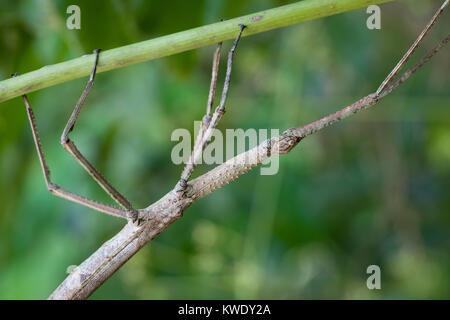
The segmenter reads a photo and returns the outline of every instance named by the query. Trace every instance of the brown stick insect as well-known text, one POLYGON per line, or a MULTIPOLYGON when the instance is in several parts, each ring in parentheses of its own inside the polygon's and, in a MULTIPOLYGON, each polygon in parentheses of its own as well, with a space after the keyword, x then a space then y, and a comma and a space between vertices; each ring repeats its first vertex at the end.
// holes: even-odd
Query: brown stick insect
MULTIPOLYGON (((235 157, 235 163, 231 166, 220 166, 221 170, 211 170, 210 174, 216 174, 218 182, 208 187, 208 190, 199 189, 197 194, 193 198, 188 189, 188 182, 195 167, 196 160, 201 155, 213 132, 225 112, 225 105, 229 88, 234 55, 238 43, 245 28, 244 24, 239 25, 239 32, 228 54, 226 73, 224 84, 219 104, 212 114, 212 109, 214 102, 222 43, 219 43, 213 57, 212 72, 206 112, 191 155, 174 190, 181 197, 191 197, 193 201, 204 193, 209 193, 223 185, 220 181, 230 180, 226 177, 235 178, 246 172, 274 154, 288 153, 300 140, 332 124, 373 105, 393 90, 426 62, 449 41, 449 35, 435 48, 417 64, 395 80, 394 79, 398 72, 408 60, 448 4, 448 0, 446 0, 410 48, 378 88, 376 92, 335 113, 302 127, 289 129, 284 132, 279 138, 267 140, 263 148, 257 147, 245 152, 245 161, 237 161, 242 154, 235 157), (274 153, 274 147, 278 148, 274 153)), ((104 213, 129 220, 137 224, 148 215, 147 209, 135 209, 129 201, 101 175, 99 171, 86 159, 69 137, 70 133, 74 128, 79 115, 89 93, 93 86, 101 49, 95 49, 94 53, 95 57, 94 64, 88 81, 64 129, 59 142, 120 207, 116 207, 98 202, 69 191, 51 181, 50 172, 42 148, 33 111, 26 94, 22 96, 27 112, 36 148, 47 188, 52 194, 83 205, 104 213)))
POLYGON ((89 80, 63 132, 60 141, 63 146, 112 198, 120 207, 105 205, 71 192, 51 182, 49 169, 44 156, 38 133, 33 111, 26 95, 22 96, 25 104, 34 140, 47 188, 52 194, 81 204, 107 214, 123 218, 134 223, 128 223, 120 232, 101 247, 73 271, 49 298, 54 299, 79 299, 86 298, 141 248, 181 216, 192 203, 235 179, 271 156, 288 153, 303 139, 328 126, 374 105, 381 99, 390 93, 420 68, 448 43, 450 35, 447 36, 412 67, 399 76, 397 74, 414 52, 450 1, 445 1, 415 41, 375 92, 336 112, 306 125, 285 130, 279 137, 269 139, 254 148, 242 153, 202 175, 190 180, 197 158, 201 155, 211 136, 212 132, 217 126, 224 113, 229 88, 234 55, 239 41, 246 27, 242 25, 236 26, 237 36, 228 55, 226 73, 222 94, 218 107, 212 112, 216 87, 220 53, 223 44, 219 43, 213 57, 211 82, 205 115, 190 158, 174 188, 159 200, 144 209, 135 209, 126 198, 117 191, 94 167, 81 153, 69 137, 87 97, 93 85, 101 50, 94 50, 94 63, 89 80))

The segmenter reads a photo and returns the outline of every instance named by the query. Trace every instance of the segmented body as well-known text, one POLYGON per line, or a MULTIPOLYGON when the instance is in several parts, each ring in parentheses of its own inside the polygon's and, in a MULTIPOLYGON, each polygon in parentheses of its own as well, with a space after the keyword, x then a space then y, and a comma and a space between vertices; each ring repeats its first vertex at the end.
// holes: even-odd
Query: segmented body
POLYGON ((189 182, 186 196, 193 199, 193 200, 201 198, 231 182, 240 176, 246 173, 251 169, 259 165, 268 158, 289 152, 301 139, 298 137, 290 135, 282 135, 282 136, 270 139, 265 141, 259 145, 229 160, 199 177, 189 182))

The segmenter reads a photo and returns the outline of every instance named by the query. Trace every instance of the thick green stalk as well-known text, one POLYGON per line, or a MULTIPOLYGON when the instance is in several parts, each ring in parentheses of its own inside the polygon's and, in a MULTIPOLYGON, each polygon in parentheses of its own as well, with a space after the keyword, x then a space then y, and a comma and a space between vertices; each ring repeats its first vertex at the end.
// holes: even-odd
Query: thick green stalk
MULTIPOLYGON (((375 4, 379 4, 393 0, 305 0, 288 5, 192 29, 145 41, 101 52, 98 68, 98 72, 102 72, 145 61, 170 55, 235 38, 239 30, 238 24, 244 24, 248 27, 244 31, 243 36, 255 34, 305 21, 327 16, 375 4)), ((94 55, 91 54, 60 63, 43 67, 37 70, 9 79, 0 82, 0 102, 8 100, 26 93, 34 91, 88 75, 94 61, 94 55)))

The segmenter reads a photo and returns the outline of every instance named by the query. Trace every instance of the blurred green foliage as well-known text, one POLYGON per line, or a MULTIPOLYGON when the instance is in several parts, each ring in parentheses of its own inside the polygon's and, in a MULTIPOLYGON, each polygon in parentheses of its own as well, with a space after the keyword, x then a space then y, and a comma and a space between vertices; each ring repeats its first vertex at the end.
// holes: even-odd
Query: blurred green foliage
MULTIPOLYGON (((257 169, 194 204, 183 217, 135 256, 94 294, 92 299, 229 298, 385 298, 450 298, 450 165, 449 52, 447 48, 378 106, 302 141, 289 155, 281 157, 279 174, 261 177, 257 169), (381 266, 383 289, 371 291, 366 288, 366 267, 372 264, 381 266)), ((382 5, 382 30, 368 31, 364 9, 244 38, 238 48, 226 114, 218 128, 287 128, 307 123, 352 102, 374 90, 419 33, 441 1, 408 0, 382 5)), ((170 162, 171 132, 178 127, 193 130, 193 121, 203 117, 208 91, 213 46, 100 74, 72 136, 82 151, 131 202, 141 208, 158 199, 173 187, 183 168, 170 162)), ((18 98, 0 104, 0 299, 45 299, 65 277, 67 266, 79 264, 122 227, 123 222, 53 196, 46 190, 22 101, 18 98)), ((199 1, 76 1, 81 9, 81 30, 69 30, 65 28, 66 8, 72 1, 28 0, 0 0, 0 80, 15 72, 23 73, 89 53, 96 48, 108 49, 289 3, 281 0, 199 1)), ((58 144, 60 134, 87 79, 80 79, 29 94, 54 181, 70 190, 111 204, 111 200, 58 144)), ((418 51, 420 56, 448 33, 448 11, 418 51)))

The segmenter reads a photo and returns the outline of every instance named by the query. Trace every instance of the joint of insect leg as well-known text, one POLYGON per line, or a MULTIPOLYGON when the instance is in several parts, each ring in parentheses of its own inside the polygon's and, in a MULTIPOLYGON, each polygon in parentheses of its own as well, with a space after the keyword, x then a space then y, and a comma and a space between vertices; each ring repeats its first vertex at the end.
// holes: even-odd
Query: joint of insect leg
POLYGON ((63 134, 60 138, 60 143, 63 147, 67 145, 68 144, 70 140, 68 136, 65 134, 63 134))
POLYGON ((264 146, 266 155, 267 158, 271 157, 272 153, 272 139, 267 139, 265 142, 264 146))
POLYGON ((369 98, 375 102, 377 102, 379 100, 381 92, 380 93, 376 92, 377 93, 373 93, 369 95, 369 98))
POLYGON ((224 114, 226 110, 225 111, 225 106, 218 106, 215 111, 217 113, 222 115, 224 114))
POLYGON ((182 195, 183 195, 187 187, 187 182, 184 178, 180 178, 180 179, 176 185, 174 189, 176 192, 181 194, 182 195))
POLYGON ((212 118, 211 115, 207 114, 203 116, 202 121, 204 128, 206 128, 209 124, 212 118))
POLYGON ((128 210, 126 214, 127 219, 131 221, 135 226, 138 226, 140 223, 139 215, 137 210, 133 209, 129 210, 128 210))
POLYGON ((52 193, 53 195, 54 193, 58 188, 58 186, 56 184, 49 182, 48 181, 47 186, 48 191, 52 193))

